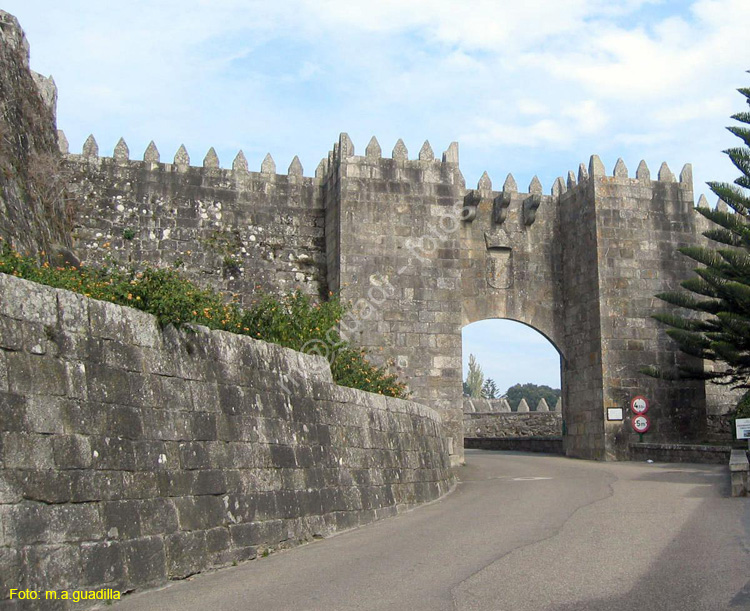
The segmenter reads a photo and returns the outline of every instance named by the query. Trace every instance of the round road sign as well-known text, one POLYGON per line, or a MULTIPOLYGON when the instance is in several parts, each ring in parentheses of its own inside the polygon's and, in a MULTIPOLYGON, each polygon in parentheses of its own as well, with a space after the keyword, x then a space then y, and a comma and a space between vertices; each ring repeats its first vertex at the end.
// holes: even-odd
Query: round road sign
POLYGON ((645 397, 641 396, 637 396, 632 399, 630 403, 630 407, 632 412, 639 415, 644 414, 648 411, 649 407, 649 402, 645 397))
POLYGON ((649 430, 650 426, 650 419, 646 416, 641 414, 634 417, 631 421, 631 425, 634 431, 641 434, 645 433, 649 430))

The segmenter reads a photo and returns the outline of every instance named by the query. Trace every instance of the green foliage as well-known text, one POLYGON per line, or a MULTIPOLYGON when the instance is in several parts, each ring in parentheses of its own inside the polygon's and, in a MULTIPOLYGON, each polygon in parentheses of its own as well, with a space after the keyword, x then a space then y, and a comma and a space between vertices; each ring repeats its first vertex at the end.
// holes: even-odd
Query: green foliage
POLYGON ((85 296, 139 309, 154 315, 162 326, 171 324, 177 327, 190 323, 241 334, 296 350, 323 355, 330 361, 333 378, 338 384, 396 397, 407 397, 407 388, 383 367, 378 367, 369 362, 365 352, 351 347, 337 332, 339 322, 348 309, 337 296, 331 294, 328 301, 315 304, 309 296, 296 292, 280 297, 262 294, 250 310, 243 310, 234 302, 227 302, 221 293, 198 287, 175 269, 146 267, 140 270, 113 268, 94 269, 69 267, 54 267, 18 253, 5 244, 0 250, 0 272, 9 274, 46 285, 78 292, 85 296))
MULTIPOLYGON (((735 212, 729 212, 699 207, 698 212, 718 226, 703 234, 722 246, 709 248, 687 247, 679 249, 681 253, 703 266, 696 269, 696 276, 682 283, 684 291, 659 294, 658 298, 681 309, 679 313, 657 314, 653 317, 671 328, 666 331, 675 341, 682 352, 696 358, 723 363, 724 367, 713 371, 704 371, 699 361, 680 365, 673 371, 662 371, 652 368, 643 372, 653 376, 668 379, 702 379, 750 389, 750 198, 746 192, 750 185, 750 149, 742 146, 724 151, 742 175, 733 183, 710 182, 708 187, 735 212)), ((740 126, 727 128, 747 145, 750 144, 750 129, 740 126)), ((732 118, 744 124, 750 124, 750 113, 736 113, 732 118)), ((739 405, 750 412, 750 398, 746 393, 739 405)), ((744 88, 739 90, 750 105, 750 89, 744 88)))
POLYGON ((743 394, 736 407, 735 416, 737 418, 750 418, 750 391, 743 394))
POLYGON ((484 376, 481 367, 478 363, 474 355, 470 353, 468 365, 469 369, 466 381, 466 385, 468 392, 468 396, 474 398, 480 398, 482 395, 482 389, 484 381, 484 376))
POLYGON ((531 409, 535 409, 541 398, 544 398, 550 408, 553 409, 561 395, 561 389, 554 389, 545 385, 538 385, 531 383, 525 384, 517 384, 509 388, 506 393, 506 397, 513 410, 519 403, 523 397, 531 409))
POLYGON ((487 378, 482 386, 481 394, 483 398, 490 399, 494 399, 499 397, 499 390, 495 381, 491 378, 487 378))

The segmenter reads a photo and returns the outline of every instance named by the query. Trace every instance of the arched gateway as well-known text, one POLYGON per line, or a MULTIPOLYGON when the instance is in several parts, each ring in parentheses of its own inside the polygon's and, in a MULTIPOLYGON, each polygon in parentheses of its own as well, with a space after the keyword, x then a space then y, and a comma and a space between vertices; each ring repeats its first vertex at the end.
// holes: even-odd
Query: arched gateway
POLYGON ((180 256, 185 270, 249 300, 258 285, 268 290, 302 289, 312 293, 329 289, 356 303, 354 313, 343 322, 343 333, 384 360, 392 360, 418 400, 440 409, 452 432, 454 460, 462 460, 462 416, 461 327, 485 318, 510 318, 534 327, 552 341, 562 355, 563 407, 566 452, 571 456, 609 460, 627 458, 629 443, 636 440, 627 420, 627 402, 637 394, 651 398, 649 440, 697 439, 706 428, 707 394, 703 384, 658 381, 638 373, 645 366, 671 367, 682 357, 650 314, 665 306, 653 295, 674 288, 691 273, 691 262, 676 252, 679 246, 697 243, 707 221, 694 211, 691 169, 687 164, 677 179, 664 164, 653 179, 643 162, 632 179, 621 160, 609 176, 597 156, 565 180, 558 178, 548 196, 535 178, 524 194, 510 175, 498 191, 485 173, 476 189, 467 189, 459 168, 457 143, 436 160, 428 142, 412 161, 402 141, 397 143, 390 158, 384 158, 375 138, 360 157, 345 133, 311 178, 304 177, 298 161, 291 164, 287 175, 278 175, 269 155, 258 173, 250 172, 244 155, 238 155, 231 169, 220 169, 215 154, 206 156, 203 167, 192 167, 183 148, 171 164, 161 162, 153 144, 140 161, 131 161, 123 141, 112 158, 101 158, 92 137, 81 155, 66 155, 83 206, 76 247, 87 263, 110 256, 98 235, 117 241, 128 230, 133 240, 119 240, 116 256, 166 263, 180 256), (607 420, 608 408, 623 408, 626 420, 607 420))
POLYGON ((485 173, 476 188, 467 190, 458 167, 457 147, 452 144, 440 164, 422 150, 419 160, 383 159, 375 155, 356 156, 345 134, 330 157, 325 187, 329 197, 326 215, 329 285, 360 305, 360 317, 350 321, 352 339, 396 361, 417 399, 440 408, 453 426, 455 460, 461 457, 461 327, 474 321, 496 317, 522 321, 546 335, 561 352, 566 453, 571 456, 608 460, 628 458, 628 443, 638 438, 630 429, 626 408, 633 395, 647 395, 651 401, 651 440, 697 438, 706 428, 706 395, 703 382, 660 382, 638 372, 647 365, 670 367, 683 358, 650 315, 663 306, 653 295, 674 288, 691 273, 691 264, 676 248, 702 240, 703 218, 694 211, 691 168, 687 164, 677 179, 664 164, 653 179, 643 161, 632 179, 621 160, 609 176, 597 156, 565 180, 558 178, 548 196, 535 178, 526 193, 520 192, 510 174, 499 192, 485 173), (607 421, 607 408, 624 408, 625 421, 607 421))

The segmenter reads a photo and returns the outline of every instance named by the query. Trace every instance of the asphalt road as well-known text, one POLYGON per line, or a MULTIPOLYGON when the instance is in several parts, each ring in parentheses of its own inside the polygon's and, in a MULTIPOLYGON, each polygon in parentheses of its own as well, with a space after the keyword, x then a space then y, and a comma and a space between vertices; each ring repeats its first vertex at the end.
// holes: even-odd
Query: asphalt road
POLYGON ((522 611, 715 610, 750 609, 750 498, 729 498, 726 466, 629 463, 594 463, 551 456, 467 450, 467 465, 460 470, 461 482, 452 494, 426 507, 327 539, 226 569, 174 583, 162 590, 131 595, 112 607, 119 610, 232 611, 454 610, 522 611))

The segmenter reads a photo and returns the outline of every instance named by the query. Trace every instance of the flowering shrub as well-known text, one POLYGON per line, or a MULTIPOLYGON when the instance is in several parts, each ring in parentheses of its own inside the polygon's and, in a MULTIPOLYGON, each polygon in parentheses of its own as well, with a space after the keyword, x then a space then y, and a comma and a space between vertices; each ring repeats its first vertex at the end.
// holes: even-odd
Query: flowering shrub
POLYGON ((57 288, 67 289, 89 297, 139 309, 154 315, 162 326, 171 324, 177 327, 191 323, 241 334, 294 349, 326 356, 331 364, 333 378, 338 384, 395 397, 407 397, 407 388, 383 367, 376 367, 367 360, 366 352, 352 347, 339 336, 337 329, 339 322, 348 309, 336 295, 330 294, 327 301, 315 304, 310 297, 298 291, 278 297, 263 293, 250 309, 243 311, 236 302, 227 302, 222 293, 200 288, 175 269, 156 268, 147 266, 139 270, 114 267, 95 268, 55 267, 16 252, 6 243, 0 249, 0 272, 57 288))

